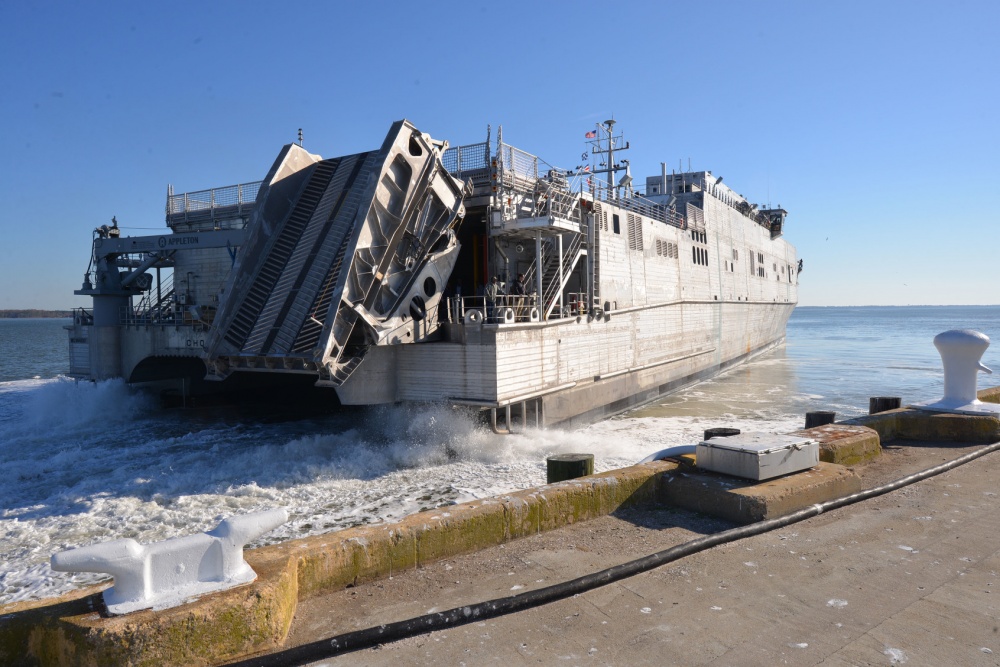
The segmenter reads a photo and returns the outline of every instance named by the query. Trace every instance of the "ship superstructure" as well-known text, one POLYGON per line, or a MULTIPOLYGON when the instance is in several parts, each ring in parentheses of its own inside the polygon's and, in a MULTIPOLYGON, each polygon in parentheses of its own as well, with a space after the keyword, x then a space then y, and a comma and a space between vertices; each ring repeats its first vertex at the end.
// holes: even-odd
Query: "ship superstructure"
POLYGON ((569 170, 555 168, 501 140, 448 148, 402 120, 393 125, 380 150, 325 160, 293 144, 285 147, 257 189, 253 207, 237 215, 221 206, 191 207, 206 197, 171 196, 167 219, 175 234, 124 240, 100 231, 94 245, 96 282, 77 292, 94 296, 94 312, 80 312, 72 336, 74 375, 92 378, 211 380, 236 386, 251 379, 261 385, 295 375, 334 394, 340 403, 358 405, 404 402, 440 402, 488 409, 493 427, 502 433, 515 425, 583 423, 616 413, 706 378, 779 344, 797 297, 799 264, 793 247, 782 238, 785 210, 752 205, 707 171, 648 176, 644 196, 635 190, 627 160, 615 161, 628 146, 609 121, 594 128, 591 153, 601 163, 569 170), (171 266, 172 291, 148 273, 171 266), (195 341, 178 353, 181 339, 195 341))

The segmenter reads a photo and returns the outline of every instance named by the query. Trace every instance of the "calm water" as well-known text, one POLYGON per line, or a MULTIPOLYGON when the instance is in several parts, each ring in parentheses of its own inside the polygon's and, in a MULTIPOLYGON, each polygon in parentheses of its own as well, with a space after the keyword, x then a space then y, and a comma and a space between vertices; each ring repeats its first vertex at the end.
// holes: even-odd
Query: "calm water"
MULTIPOLYGON (((161 410, 153 399, 118 382, 76 384, 58 376, 67 369, 67 342, 62 320, 0 320, 0 455, 5 473, 0 484, 0 603, 50 595, 96 580, 96 576, 55 574, 46 565, 53 551, 126 536, 149 542, 206 529, 225 516, 279 506, 288 507, 293 520, 265 539, 271 541, 365 523, 391 520, 418 510, 545 483, 544 457, 572 451, 593 452, 599 470, 631 464, 658 448, 697 442, 704 427, 721 426, 781 432, 801 427, 807 410, 835 410, 842 418, 865 413, 870 395, 894 395, 908 402, 940 398, 944 380, 932 337, 949 328, 974 328, 1000 341, 1000 307, 904 307, 896 308, 799 308, 789 321, 787 345, 752 364, 619 418, 573 432, 554 430, 503 437, 478 428, 463 415, 444 408, 385 408, 329 417, 291 421, 256 420, 223 411, 161 410)), ((983 363, 1000 371, 999 344, 986 352, 983 363)), ((980 387, 1000 384, 1000 377, 981 376, 980 387)))

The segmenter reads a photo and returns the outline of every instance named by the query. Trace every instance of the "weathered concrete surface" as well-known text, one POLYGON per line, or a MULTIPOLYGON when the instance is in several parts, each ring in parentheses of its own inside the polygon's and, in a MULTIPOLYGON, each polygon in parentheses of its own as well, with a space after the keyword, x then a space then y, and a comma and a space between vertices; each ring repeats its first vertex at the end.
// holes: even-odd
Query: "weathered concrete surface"
POLYGON ((308 596, 320 591, 339 588, 392 575, 397 572, 422 566, 441 558, 465 553, 533 534, 605 515, 629 505, 656 502, 660 475, 677 467, 674 463, 659 461, 535 488, 498 497, 446 507, 413 515, 393 524, 355 528, 263 548, 262 554, 289 554, 297 559, 301 595, 308 596))
POLYGON ((882 442, 897 439, 914 439, 987 444, 1000 440, 1000 418, 992 415, 965 415, 922 411, 906 408, 894 410, 847 420, 842 424, 864 426, 876 430, 882 442))
POLYGON ((986 388, 978 391, 977 394, 978 399, 985 402, 1000 403, 1000 386, 996 386, 998 387, 986 388))
POLYGON ((724 475, 687 468, 670 473, 662 486, 664 503, 742 524, 752 523, 785 515, 812 505, 861 491, 860 478, 847 468, 839 465, 821 462, 817 467, 802 472, 761 482, 755 482, 724 475))
POLYGON ((656 502, 661 474, 677 467, 671 462, 655 462, 492 498, 417 514, 394 524, 356 528, 245 552, 245 559, 259 575, 256 582, 240 588, 206 596, 190 604, 160 612, 145 611, 112 618, 100 615, 100 586, 52 600, 14 605, 0 609, 0 665, 208 665, 278 646, 286 637, 299 599, 318 593, 385 577, 450 557, 611 513, 633 504, 656 502))
MULTIPOLYGON (((1000 665, 1000 501, 995 480, 1000 476, 1000 453, 995 453, 953 471, 882 497, 823 514, 782 530, 717 547, 656 570, 535 609, 420 636, 323 661, 323 666, 440 664, 453 665, 761 665, 1000 665)), ((288 644, 299 645, 349 631, 546 586, 659 551, 731 524, 671 508, 629 510, 403 573, 395 577, 302 602, 288 644)), ((887 443, 882 456, 858 470, 868 488, 954 458, 978 447, 930 442, 887 443)))
POLYGON ((821 461, 847 466, 865 463, 879 456, 881 452, 880 440, 878 432, 868 427, 848 424, 836 423, 797 431, 793 435, 811 438, 819 443, 821 461))

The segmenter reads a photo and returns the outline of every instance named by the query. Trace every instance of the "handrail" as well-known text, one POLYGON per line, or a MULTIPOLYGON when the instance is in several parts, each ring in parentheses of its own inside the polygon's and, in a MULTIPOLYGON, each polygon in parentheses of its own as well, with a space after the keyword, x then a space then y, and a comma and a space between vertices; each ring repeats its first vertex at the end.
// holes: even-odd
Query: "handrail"
POLYGON ((636 194, 625 196, 618 196, 618 188, 610 188, 599 183, 592 186, 595 200, 635 212, 658 221, 683 229, 687 229, 687 222, 685 217, 675 209, 645 198, 636 194))
POLYGON ((488 141, 479 143, 450 147, 442 154, 441 161, 448 172, 459 177, 466 172, 488 170, 490 166, 490 154, 488 141))
POLYGON ((214 218, 215 212, 224 209, 231 209, 235 207, 238 213, 249 212, 255 203, 258 192, 263 181, 253 182, 178 194, 174 194, 171 187, 168 191, 166 206, 166 214, 168 221, 180 217, 186 221, 189 214, 197 214, 201 217, 207 213, 214 218))
POLYGON ((489 325, 501 325, 518 323, 539 322, 543 319, 538 308, 540 300, 536 294, 516 295, 499 294, 492 305, 484 295, 477 296, 451 297, 447 299, 446 310, 451 321, 457 323, 469 323, 469 321, 489 325), (468 313, 477 313, 470 318, 466 318, 468 313))

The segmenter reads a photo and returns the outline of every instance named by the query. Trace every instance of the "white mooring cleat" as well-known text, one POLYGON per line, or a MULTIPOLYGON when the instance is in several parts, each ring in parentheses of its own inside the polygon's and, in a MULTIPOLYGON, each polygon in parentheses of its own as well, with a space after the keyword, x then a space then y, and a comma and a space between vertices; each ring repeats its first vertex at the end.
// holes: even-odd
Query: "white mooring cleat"
POLYGON ((51 558, 51 567, 55 571, 108 573, 114 576, 114 585, 103 593, 109 613, 117 615, 148 608, 163 609, 179 605, 191 598, 255 581, 256 574, 243 558, 243 548, 246 543, 276 528, 288 520, 286 509, 276 509, 263 512, 228 518, 219 523, 213 530, 198 534, 179 537, 143 546, 132 539, 121 539, 55 553, 51 558))

